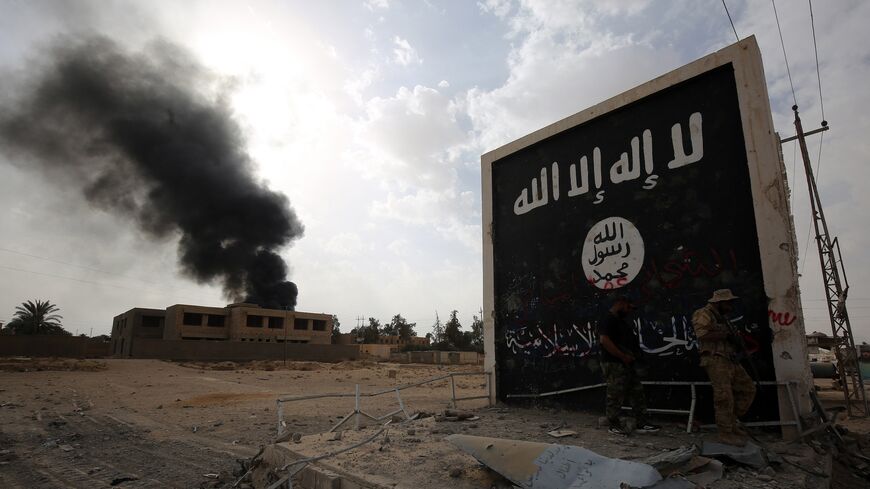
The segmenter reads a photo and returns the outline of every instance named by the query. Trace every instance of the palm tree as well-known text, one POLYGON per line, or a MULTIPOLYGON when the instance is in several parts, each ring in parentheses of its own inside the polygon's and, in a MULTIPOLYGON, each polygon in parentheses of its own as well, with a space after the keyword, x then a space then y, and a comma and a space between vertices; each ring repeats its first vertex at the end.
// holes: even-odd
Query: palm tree
POLYGON ((70 335, 70 333, 64 330, 60 322, 63 317, 55 313, 59 312, 59 308, 48 301, 35 300, 37 301, 27 301, 16 307, 13 319, 4 328, 17 335, 70 335))

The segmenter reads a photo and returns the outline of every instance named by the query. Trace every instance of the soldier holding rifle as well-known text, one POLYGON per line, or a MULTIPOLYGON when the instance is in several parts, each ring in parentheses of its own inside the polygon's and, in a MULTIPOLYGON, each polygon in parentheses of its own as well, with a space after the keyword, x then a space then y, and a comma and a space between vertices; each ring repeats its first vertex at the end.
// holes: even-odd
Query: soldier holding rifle
POLYGON ((751 405, 756 393, 756 389, 752 379, 740 364, 741 356, 745 354, 745 346, 726 316, 733 310, 733 304, 738 298, 728 288, 715 291, 705 306, 694 312, 692 319, 695 334, 698 340, 701 357, 700 365, 706 370, 713 389, 715 413, 715 419, 721 442, 734 445, 744 445, 746 433, 736 419, 745 414, 751 405))

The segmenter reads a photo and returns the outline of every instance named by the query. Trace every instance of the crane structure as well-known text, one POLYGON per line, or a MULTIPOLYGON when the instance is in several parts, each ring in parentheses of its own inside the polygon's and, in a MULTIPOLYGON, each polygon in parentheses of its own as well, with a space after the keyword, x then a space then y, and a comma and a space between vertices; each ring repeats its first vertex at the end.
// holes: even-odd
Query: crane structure
POLYGON ((838 370, 847 410, 848 416, 865 416, 869 414, 864 383, 860 370, 857 353, 846 305, 849 287, 838 240, 830 235, 808 153, 805 136, 828 130, 827 122, 823 121, 820 129, 804 133, 798 111, 798 106, 794 104, 792 108, 795 118, 796 136, 780 141, 784 142, 796 139, 798 141, 807 179, 813 222, 820 261, 827 307, 829 313, 834 341, 834 352, 838 362, 838 370))

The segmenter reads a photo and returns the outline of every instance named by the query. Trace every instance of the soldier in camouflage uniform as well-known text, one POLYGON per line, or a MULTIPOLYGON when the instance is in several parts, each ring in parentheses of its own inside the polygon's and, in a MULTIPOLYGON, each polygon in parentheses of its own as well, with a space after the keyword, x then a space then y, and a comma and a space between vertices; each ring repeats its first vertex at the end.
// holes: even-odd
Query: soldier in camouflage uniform
POLYGON ((647 422, 646 401, 636 367, 636 361, 641 353, 639 342, 631 325, 625 318, 635 309, 629 297, 619 296, 615 300, 607 315, 598 325, 601 348, 601 364, 607 386, 606 401, 606 415, 610 425, 609 432, 626 436, 631 430, 623 426, 619 417, 623 402, 628 401, 631 405, 637 431, 641 433, 657 432, 661 428, 647 422))
POLYGON ((754 398, 756 390, 753 381, 739 362, 732 330, 726 316, 733 308, 733 303, 738 297, 733 295, 730 289, 716 290, 706 306, 694 312, 692 319, 695 334, 698 340, 701 357, 700 365, 706 370, 712 386, 714 397, 715 417, 720 439, 723 443, 743 445, 746 432, 738 425, 737 418, 747 412, 754 398))

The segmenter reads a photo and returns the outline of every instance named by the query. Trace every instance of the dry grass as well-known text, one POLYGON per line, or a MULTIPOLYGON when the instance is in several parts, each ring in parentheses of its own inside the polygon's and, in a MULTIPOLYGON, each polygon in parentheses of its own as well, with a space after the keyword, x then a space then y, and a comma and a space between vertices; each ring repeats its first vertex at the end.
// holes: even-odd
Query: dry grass
POLYGON ((57 358, 8 357, 6 358, 0 358, 0 371, 17 372, 50 371, 84 371, 91 372, 104 370, 108 367, 105 362, 97 360, 79 359, 57 358))

